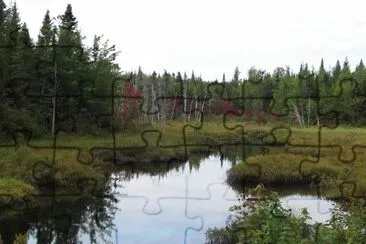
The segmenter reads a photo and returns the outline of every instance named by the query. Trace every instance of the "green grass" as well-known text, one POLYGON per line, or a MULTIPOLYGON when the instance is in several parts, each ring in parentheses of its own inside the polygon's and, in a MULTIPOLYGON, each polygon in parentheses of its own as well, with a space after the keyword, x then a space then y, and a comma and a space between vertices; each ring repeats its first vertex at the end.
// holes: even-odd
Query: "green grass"
POLYGON ((246 161, 235 166, 229 171, 228 178, 228 182, 236 182, 244 180, 251 181, 254 183, 260 182, 266 184, 282 184, 286 185, 299 184, 308 184, 312 183, 319 184, 322 188, 324 195, 331 197, 339 197, 342 193, 348 196, 352 196, 353 184, 356 183, 355 195, 366 194, 366 166, 364 163, 366 160, 366 154, 360 152, 355 160, 350 163, 344 163, 339 161, 337 155, 333 155, 321 156, 318 161, 317 158, 304 155, 300 155, 283 153, 256 156, 248 158, 246 161), (338 187, 345 182, 343 191, 338 187), (257 170, 259 165, 261 171, 257 170))
MULTIPOLYGON (((75 187, 76 182, 81 178, 104 179, 104 173, 118 170, 108 158, 113 157, 113 150, 108 150, 113 148, 113 135, 97 136, 99 137, 64 134, 57 135, 56 145, 57 149, 54 156, 52 139, 48 138, 31 141, 28 145, 22 145, 16 148, 0 148, 0 177, 6 178, 7 185, 1 188, 3 194, 22 196, 31 192, 29 191, 23 191, 19 179, 26 185, 34 187, 36 189, 43 185, 52 185, 54 179, 57 186, 64 187, 75 187), (82 150, 77 161, 78 149, 82 150), (94 162, 91 156, 95 157, 94 162), (100 148, 108 148, 104 150, 100 148)), ((184 159, 185 149, 183 146, 173 148, 172 146, 184 144, 182 131, 184 126, 184 123, 173 123, 163 128, 156 126, 150 128, 161 131, 161 137, 159 142, 159 133, 153 132, 145 133, 143 137, 140 133, 117 133, 115 137, 116 139, 116 147, 125 149, 117 151, 117 159, 123 162, 133 162, 135 167, 144 171, 148 171, 155 172, 156 162, 175 160, 179 161, 184 159)), ((193 155, 207 151, 208 147, 196 146, 205 141, 210 136, 213 138, 219 138, 218 134, 214 134, 210 135, 198 132, 191 129, 186 129, 186 139, 188 143, 197 145, 188 148, 188 153, 193 155)), ((216 127, 213 131, 218 131, 227 138, 232 138, 234 135, 223 128, 216 127)), ((213 129, 212 124, 209 129, 213 129)))
MULTIPOLYGON (((298 168, 301 160, 310 156, 317 156, 318 134, 320 128, 312 127, 304 129, 295 127, 291 127, 291 134, 289 138, 289 128, 276 129, 275 125, 269 126, 260 126, 254 123, 228 121, 225 125, 220 121, 205 121, 198 130, 192 128, 181 122, 170 122, 164 127, 157 125, 148 128, 159 132, 148 132, 141 136, 143 131, 131 133, 119 133, 115 135, 116 147, 126 149, 117 152, 118 159, 124 162, 130 162, 139 163, 139 168, 146 170, 152 170, 151 162, 168 161, 172 159, 182 160, 184 155, 184 133, 187 144, 198 145, 207 143, 213 144, 241 142, 241 127, 229 131, 226 127, 233 128, 237 126, 243 127, 248 141, 255 140, 251 136, 263 132, 269 133, 273 129, 273 136, 267 136, 263 142, 268 142, 289 143, 288 152, 280 154, 254 157, 249 159, 248 163, 261 165, 263 171, 261 176, 263 181, 288 183, 301 181, 298 168), (174 148, 173 145, 183 145, 174 148)), ((103 136, 83 136, 75 134, 58 134, 55 146, 68 148, 56 150, 55 161, 53 163, 53 141, 48 138, 31 141, 28 148, 25 144, 17 148, 0 148, 0 177, 20 179, 27 184, 36 187, 40 182, 33 177, 32 170, 38 165, 37 171, 41 179, 51 179, 53 172, 57 183, 64 186, 74 186, 76 180, 82 177, 102 179, 105 171, 115 170, 112 164, 105 159, 110 158, 113 154, 112 150, 94 150, 93 154, 98 159, 92 160, 91 148, 113 148, 113 136, 105 132, 103 136), (77 161, 77 149, 81 149, 81 153, 79 159, 87 165, 77 161), (41 149, 31 147, 47 147, 41 149)), ((329 175, 335 175, 337 180, 342 177, 343 168, 351 167, 354 179, 360 184, 359 189, 366 189, 366 169, 362 162, 366 157, 361 147, 356 150, 358 163, 353 163, 352 167, 339 162, 338 156, 344 159, 352 159, 351 146, 355 144, 366 145, 366 129, 360 128, 340 127, 336 129, 322 128, 321 133, 321 145, 333 145, 333 147, 322 148, 320 153, 321 161, 317 165, 309 164, 303 169, 315 172, 324 172, 329 175), (341 145, 343 150, 342 154, 335 145, 341 145)), ((235 177, 254 176, 259 173, 252 167, 239 165, 233 170, 235 177)), ((187 149, 190 154, 201 153, 209 148, 205 146, 192 146, 187 149)), ((200 126, 196 123, 191 123, 192 126, 200 126)), ((14 187, 18 186, 14 182, 14 187)))

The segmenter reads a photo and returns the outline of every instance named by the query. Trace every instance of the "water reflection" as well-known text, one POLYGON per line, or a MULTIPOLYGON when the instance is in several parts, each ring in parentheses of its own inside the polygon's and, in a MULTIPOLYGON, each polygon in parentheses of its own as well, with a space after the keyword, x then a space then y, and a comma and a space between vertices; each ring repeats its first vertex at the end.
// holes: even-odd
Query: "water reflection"
MULTIPOLYGON (((242 200, 240 190, 235 190, 226 184, 226 171, 244 157, 255 154, 261 154, 265 153, 262 147, 245 147, 245 154, 242 147, 222 147, 221 152, 214 152, 209 156, 203 155, 192 157, 189 162, 183 164, 179 163, 144 165, 136 165, 132 168, 117 172, 109 176, 102 186, 104 193, 110 193, 111 197, 102 198, 88 194, 83 197, 58 199, 58 202, 48 202, 44 199, 40 199, 38 208, 26 212, 14 214, 10 217, 0 220, 0 232, 4 243, 13 243, 15 234, 29 232, 29 243, 157 243, 205 243, 205 230, 211 227, 224 227, 228 216, 230 215, 229 208, 242 200)), ((311 189, 300 188, 289 188, 271 189, 279 192, 284 207, 294 209, 295 213, 302 207, 307 207, 311 216, 315 221, 323 222, 329 219, 332 202, 315 198, 316 192, 311 189)))
MULTIPOLYGON (((90 194, 76 198, 67 197, 61 198, 41 198, 37 199, 37 206, 34 206, 29 210, 21 212, 7 212, 7 218, 0 219, 0 232, 3 243, 13 243, 16 234, 24 234, 28 233, 29 237, 28 243, 79 243, 81 233, 87 233, 88 237, 83 239, 83 244, 86 240, 89 243, 101 243, 97 240, 106 240, 106 236, 111 235, 108 230, 113 228, 113 221, 116 210, 116 203, 117 199, 113 197, 107 198, 96 197, 90 194), (104 231, 97 231, 102 228, 104 231)), ((104 188, 107 193, 110 189, 104 188)), ((106 184, 108 187, 110 184, 106 184)))

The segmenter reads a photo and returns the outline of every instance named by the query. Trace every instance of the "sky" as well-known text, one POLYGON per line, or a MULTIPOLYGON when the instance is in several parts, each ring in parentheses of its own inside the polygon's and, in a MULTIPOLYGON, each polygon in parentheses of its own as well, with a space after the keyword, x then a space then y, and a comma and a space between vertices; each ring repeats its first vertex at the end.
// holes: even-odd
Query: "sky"
POLYGON ((271 72, 277 67, 290 66, 296 73, 303 62, 318 69, 322 57, 327 68, 334 65, 338 58, 342 63, 347 56, 352 69, 361 59, 366 57, 366 2, 362 0, 307 0, 157 0, 105 0, 101 1, 89 0, 16 0, 22 22, 27 22, 32 38, 37 37, 44 15, 48 9, 53 17, 64 13, 68 3, 72 4, 74 14, 77 18, 82 35, 87 36, 86 43, 91 45, 94 34, 103 35, 122 52, 117 61, 123 71, 134 71, 140 66, 144 72, 150 73, 154 71, 162 73, 165 69, 169 72, 186 72, 189 77, 192 71, 206 80, 221 79, 224 72, 227 80, 232 78, 236 65, 241 72, 240 78, 245 78, 249 68, 254 67, 271 72))

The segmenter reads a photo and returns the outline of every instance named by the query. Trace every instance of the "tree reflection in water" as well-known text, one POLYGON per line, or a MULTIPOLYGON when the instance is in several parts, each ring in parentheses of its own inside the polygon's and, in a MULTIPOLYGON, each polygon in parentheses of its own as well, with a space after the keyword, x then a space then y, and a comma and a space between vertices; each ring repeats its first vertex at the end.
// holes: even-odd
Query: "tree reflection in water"
MULTIPOLYGON (((66 197, 58 197, 55 199, 37 197, 35 206, 26 211, 17 212, 4 209, 0 209, 1 213, 6 212, 6 215, 0 217, 0 232, 3 243, 13 243, 17 234, 30 234, 30 243, 79 243, 81 236, 83 240, 92 243, 107 243, 114 239, 114 234, 116 230, 113 221, 117 211, 118 195, 117 189, 125 182, 143 175, 156 176, 160 178, 165 178, 170 171, 174 170, 181 173, 187 166, 191 171, 200 169, 200 163, 208 156, 207 153, 191 155, 187 163, 180 162, 170 163, 153 163, 155 164, 138 163, 132 167, 120 168, 119 172, 113 172, 113 174, 106 175, 106 181, 98 185, 97 192, 89 191, 82 196, 66 197)), ((255 147, 224 146, 217 150, 209 152, 210 155, 220 156, 221 161, 228 160, 233 165, 247 156, 261 153, 261 148, 255 147)))

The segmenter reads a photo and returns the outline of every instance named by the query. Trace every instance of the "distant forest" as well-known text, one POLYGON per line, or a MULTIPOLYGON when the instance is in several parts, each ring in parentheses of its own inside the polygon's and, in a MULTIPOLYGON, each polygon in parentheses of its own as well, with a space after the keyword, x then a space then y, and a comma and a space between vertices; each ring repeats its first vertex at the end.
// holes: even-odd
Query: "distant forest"
POLYGON ((233 117, 245 121, 255 121, 262 124, 278 121, 297 124, 302 127, 322 124, 324 119, 338 117, 341 123, 357 125, 366 125, 365 113, 366 107, 366 71, 362 59, 353 72, 350 68, 346 57, 342 64, 339 60, 330 70, 325 70, 323 59, 317 69, 309 68, 308 64, 302 65, 296 73, 289 67, 278 67, 273 72, 252 68, 246 73, 247 79, 241 79, 239 68, 235 69, 234 76, 230 78, 223 76, 221 81, 207 81, 194 74, 164 72, 160 75, 155 72, 151 74, 145 73, 139 68, 137 72, 123 72, 116 62, 116 58, 119 53, 116 48, 101 36, 94 36, 93 46, 86 46, 83 42, 84 38, 80 32, 77 19, 73 14, 71 4, 67 5, 65 12, 56 18, 51 18, 49 11, 46 12, 36 41, 31 39, 26 23, 21 22, 16 3, 8 7, 0 0, 0 129, 4 136, 20 131, 31 131, 34 137, 51 136, 60 130, 68 132, 91 133, 112 128, 117 131, 132 130, 139 125, 147 125, 155 123, 165 124, 172 120, 178 120, 186 122, 197 122, 204 118, 214 118, 233 117))

